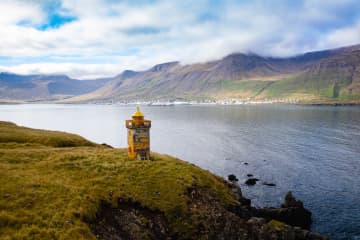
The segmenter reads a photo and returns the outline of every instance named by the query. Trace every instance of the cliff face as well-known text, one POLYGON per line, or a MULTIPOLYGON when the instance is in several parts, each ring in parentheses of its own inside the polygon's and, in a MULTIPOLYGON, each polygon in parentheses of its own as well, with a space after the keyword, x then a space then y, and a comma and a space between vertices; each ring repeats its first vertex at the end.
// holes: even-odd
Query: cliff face
POLYGON ((89 222, 90 227, 97 238, 106 240, 115 239, 222 239, 257 239, 261 240, 274 239, 289 239, 298 240, 302 239, 325 240, 327 238, 316 233, 311 232, 303 228, 310 227, 311 219, 311 213, 303 207, 302 202, 294 199, 289 192, 285 198, 285 203, 279 208, 270 208, 258 209, 251 207, 250 201, 242 196, 240 188, 236 184, 228 182, 224 182, 229 190, 233 191, 233 197, 237 200, 239 204, 235 204, 225 207, 209 189, 198 186, 194 186, 187 189, 187 220, 183 219, 180 212, 168 219, 166 217, 163 212, 146 208, 137 202, 127 201, 120 198, 118 204, 115 208, 106 202, 102 202, 95 218, 89 222), (191 224, 186 231, 180 231, 173 227, 174 221, 185 221, 191 224))
POLYGON ((234 183, 227 181, 193 165, 169 156, 152 153, 153 159, 147 162, 128 158, 125 149, 114 149, 107 145, 94 144, 76 135, 59 132, 38 130, 21 127, 5 122, 0 122, 0 168, 1 174, 0 183, 1 187, 0 202, 0 239, 185 239, 323 239, 322 237, 300 228, 288 225, 284 222, 295 225, 299 224, 288 220, 303 216, 308 222, 310 217, 301 213, 304 209, 298 202, 289 197, 281 209, 256 209, 251 207, 250 201, 242 196, 240 188, 234 183))

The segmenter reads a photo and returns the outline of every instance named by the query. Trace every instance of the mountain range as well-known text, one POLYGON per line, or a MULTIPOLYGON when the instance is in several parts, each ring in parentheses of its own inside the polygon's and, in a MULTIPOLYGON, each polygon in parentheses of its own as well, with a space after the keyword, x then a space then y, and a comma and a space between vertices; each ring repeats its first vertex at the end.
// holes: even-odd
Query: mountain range
POLYGON ((2 72, 0 75, 0 100, 5 101, 26 101, 30 102, 35 101, 51 101, 63 99, 91 92, 96 90, 103 86, 109 79, 85 80, 78 80, 72 79, 65 75, 19 75, 11 73, 2 72))
POLYGON ((252 99, 258 100, 282 98, 297 99, 304 101, 360 102, 360 45, 307 53, 285 58, 265 57, 254 54, 233 53, 219 60, 209 62, 183 65, 178 62, 169 62, 156 65, 146 71, 138 71, 126 70, 115 77, 95 80, 75 80, 63 75, 37 75, 23 76, 6 73, 0 73, 0 100, 19 100, 30 101, 53 100, 69 102, 120 101, 195 100, 252 99))

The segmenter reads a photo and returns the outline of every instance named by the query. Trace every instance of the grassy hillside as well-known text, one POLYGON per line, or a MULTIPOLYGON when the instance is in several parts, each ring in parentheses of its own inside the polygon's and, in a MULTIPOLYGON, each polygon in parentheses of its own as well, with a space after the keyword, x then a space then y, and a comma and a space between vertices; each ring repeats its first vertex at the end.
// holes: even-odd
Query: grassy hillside
MULTIPOLYGON (((285 98, 289 98, 293 97, 296 98, 333 100, 335 101, 348 100, 344 96, 345 92, 339 92, 349 85, 348 84, 339 82, 340 83, 331 83, 327 82, 322 78, 312 78, 312 81, 307 81, 307 79, 303 77, 296 77, 276 82, 267 88, 265 90, 261 96, 271 98, 278 98, 280 97, 285 98)), ((354 99, 360 99, 358 94, 351 94, 354 99)))
POLYGON ((223 99, 227 98, 242 99, 253 99, 257 100, 270 99, 276 99, 280 98, 287 99, 297 99, 304 103, 309 102, 315 103, 318 102, 329 102, 327 103, 335 102, 339 103, 344 102, 350 103, 351 102, 360 102, 360 91, 349 91, 350 85, 349 81, 345 79, 332 79, 332 81, 328 81, 329 78, 323 77, 311 77, 310 81, 307 75, 302 75, 298 76, 295 76, 280 80, 275 79, 266 81, 258 80, 222 81, 218 91, 209 92, 206 96, 209 98, 223 99))
MULTIPOLYGON (((152 154, 154 161, 140 161, 128 158, 125 149, 114 149, 92 143, 76 135, 49 131, 37 130, 20 127, 8 122, 0 122, 0 239, 95 239, 95 235, 91 230, 89 223, 95 219, 103 200, 115 207, 119 205, 119 198, 136 203, 152 211, 160 211, 169 223, 170 231, 174 234, 188 238, 199 231, 198 226, 207 223, 201 217, 201 207, 189 208, 188 190, 195 186, 200 189, 205 189, 212 197, 213 201, 227 208, 238 204, 231 195, 223 180, 197 167, 166 155, 152 154)), ((146 231, 142 231, 146 240, 146 231)))
POLYGON ((20 127, 13 123, 7 122, 0 122, 0 143, 3 146, 12 146, 16 147, 21 146, 34 146, 45 147, 43 146, 52 147, 76 147, 95 146, 97 145, 77 135, 56 131, 46 131, 33 129, 24 127, 20 127))

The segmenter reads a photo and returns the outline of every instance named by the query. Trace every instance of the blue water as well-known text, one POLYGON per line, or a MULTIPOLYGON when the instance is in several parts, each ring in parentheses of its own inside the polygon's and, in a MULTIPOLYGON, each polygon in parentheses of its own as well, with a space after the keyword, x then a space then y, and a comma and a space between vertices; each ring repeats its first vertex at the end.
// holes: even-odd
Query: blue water
MULTIPOLYGON (((276 106, 272 105, 252 106, 199 106, 141 107, 147 118, 152 120, 151 139, 151 147, 153 151, 170 154, 189 161, 224 177, 231 173, 238 175, 244 195, 250 198, 255 206, 280 206, 286 192, 291 190, 313 214, 312 230, 328 235, 333 239, 360 239, 360 107, 321 107, 299 106, 276 106), (259 183, 251 187, 244 185, 248 172, 260 179, 259 183), (275 183, 277 187, 262 186, 263 181, 275 183)), ((93 141, 100 143, 104 142, 117 147, 126 147, 126 134, 124 122, 135 110, 134 106, 96 105, 0 105, 0 120, 12 121, 18 124, 37 128, 59 130, 77 133, 93 141)))

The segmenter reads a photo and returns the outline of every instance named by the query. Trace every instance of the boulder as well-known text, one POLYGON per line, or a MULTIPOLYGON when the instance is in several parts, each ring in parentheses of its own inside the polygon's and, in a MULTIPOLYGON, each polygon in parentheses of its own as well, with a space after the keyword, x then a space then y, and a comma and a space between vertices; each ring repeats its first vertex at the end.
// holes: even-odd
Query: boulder
POLYGON ((287 192, 285 196, 285 200, 284 203, 280 206, 284 208, 294 207, 303 208, 303 204, 302 201, 298 200, 296 200, 293 196, 291 191, 287 192))
POLYGON ((231 182, 237 182, 238 180, 236 176, 237 175, 231 174, 229 175, 228 176, 228 180, 231 182))
POLYGON ((271 208, 253 209, 255 216, 265 218, 269 220, 274 219, 285 223, 294 226, 298 226, 302 228, 309 229, 311 224, 311 212, 303 207, 303 203, 299 200, 297 200, 293 197, 291 192, 288 192, 285 197, 285 202, 281 206, 281 208, 271 208))
POLYGON ((242 196, 242 192, 240 186, 235 182, 232 182, 228 183, 228 185, 231 191, 234 198, 239 201, 240 198, 241 200, 242 196))
POLYGON ((259 179, 255 178, 250 178, 246 180, 245 183, 247 185, 255 185, 258 180, 259 182, 259 179))

